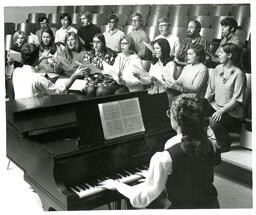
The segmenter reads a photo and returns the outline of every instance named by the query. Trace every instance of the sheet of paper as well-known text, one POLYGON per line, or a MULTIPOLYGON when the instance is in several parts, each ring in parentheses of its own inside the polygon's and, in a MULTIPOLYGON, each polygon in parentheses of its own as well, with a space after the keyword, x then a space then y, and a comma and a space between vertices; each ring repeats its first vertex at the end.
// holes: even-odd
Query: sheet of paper
POLYGON ((146 41, 143 41, 144 45, 153 53, 153 48, 150 44, 145 42, 146 41))

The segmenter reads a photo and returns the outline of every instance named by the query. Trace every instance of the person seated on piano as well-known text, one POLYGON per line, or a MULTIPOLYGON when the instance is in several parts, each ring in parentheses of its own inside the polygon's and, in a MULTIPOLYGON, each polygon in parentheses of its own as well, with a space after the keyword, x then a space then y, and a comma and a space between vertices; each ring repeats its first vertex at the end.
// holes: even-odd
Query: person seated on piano
POLYGON ((21 57, 24 63, 23 67, 15 69, 13 73, 13 85, 14 89, 15 99, 27 98, 28 97, 47 95, 60 94, 65 94, 70 87, 77 78, 82 77, 86 74, 86 68, 82 68, 78 67, 77 69, 65 83, 61 85, 56 85, 49 80, 44 76, 38 73, 36 73, 37 71, 36 67, 38 63, 39 57, 39 47, 31 43, 27 43, 22 46, 21 51, 21 57))
POLYGON ((201 100, 193 94, 185 94, 176 97, 168 111, 172 127, 177 131, 177 136, 172 137, 165 145, 165 150, 154 154, 151 158, 148 171, 145 175, 145 181, 137 185, 131 186, 115 180, 109 179, 102 182, 101 186, 110 190, 116 190, 129 199, 132 206, 136 208, 142 208, 146 207, 151 208, 189 209, 196 208, 219 208, 219 204, 217 196, 217 191, 213 184, 214 177, 214 173, 213 169, 215 156, 215 150, 208 138, 202 122, 203 114, 201 104, 201 100), (167 192, 168 195, 163 194, 167 192))

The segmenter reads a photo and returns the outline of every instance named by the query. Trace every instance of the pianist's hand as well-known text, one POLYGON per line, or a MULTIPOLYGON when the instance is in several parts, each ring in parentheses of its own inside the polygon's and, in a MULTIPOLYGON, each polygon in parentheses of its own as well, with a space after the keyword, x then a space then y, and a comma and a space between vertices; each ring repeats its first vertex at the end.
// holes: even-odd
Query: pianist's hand
POLYGON ((146 179, 148 174, 148 170, 143 170, 134 174, 144 177, 141 179, 139 179, 139 181, 140 183, 145 182, 146 179))
POLYGON ((106 180, 100 183, 100 187, 101 187, 111 190, 115 190, 117 186, 117 183, 120 183, 112 179, 107 179, 109 180, 106 180))

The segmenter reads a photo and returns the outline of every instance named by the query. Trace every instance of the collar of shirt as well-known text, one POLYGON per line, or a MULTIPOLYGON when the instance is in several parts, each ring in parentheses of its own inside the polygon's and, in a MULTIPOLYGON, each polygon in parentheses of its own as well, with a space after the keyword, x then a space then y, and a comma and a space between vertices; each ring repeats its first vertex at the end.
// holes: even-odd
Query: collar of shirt
POLYGON ((112 35, 116 33, 118 29, 116 28, 113 30, 108 30, 108 33, 112 35))
POLYGON ((230 33, 226 38, 225 36, 226 41, 228 41, 232 39, 232 37, 236 34, 232 32, 233 33, 230 33))
POLYGON ((62 26, 62 30, 63 30, 67 32, 69 31, 69 29, 73 26, 69 25, 71 26, 68 26, 68 28, 63 28, 62 26))

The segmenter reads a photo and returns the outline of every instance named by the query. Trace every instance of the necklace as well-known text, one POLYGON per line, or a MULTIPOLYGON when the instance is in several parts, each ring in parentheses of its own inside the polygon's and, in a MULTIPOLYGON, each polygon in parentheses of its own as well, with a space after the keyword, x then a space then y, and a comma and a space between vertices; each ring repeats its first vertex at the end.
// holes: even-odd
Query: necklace
POLYGON ((221 78, 222 76, 222 82, 224 85, 227 81, 235 71, 235 66, 233 66, 231 70, 228 74, 228 76, 227 74, 224 78, 224 74, 225 74, 223 70, 224 70, 224 66, 223 65, 222 70, 219 75, 221 78))

